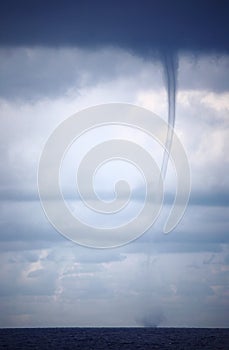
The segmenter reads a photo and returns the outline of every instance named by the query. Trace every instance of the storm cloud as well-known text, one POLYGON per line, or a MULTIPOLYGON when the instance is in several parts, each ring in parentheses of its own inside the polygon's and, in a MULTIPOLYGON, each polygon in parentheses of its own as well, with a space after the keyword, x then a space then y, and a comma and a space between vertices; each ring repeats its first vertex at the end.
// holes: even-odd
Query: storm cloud
POLYGON ((154 48, 165 48, 169 50, 178 50, 182 49, 228 51, 229 47, 228 40, 228 2, 211 0, 212 1, 196 0, 191 2, 158 0, 153 1, 145 0, 140 2, 134 1, 106 1, 102 0, 96 1, 59 1, 53 2, 37 1, 32 3, 26 0, 19 2, 12 1, 2 2, 0 10, 1 15, 0 26, 0 41, 2 45, 40 45, 51 46, 72 45, 84 47, 102 45, 113 45, 143 52, 149 52, 154 48))

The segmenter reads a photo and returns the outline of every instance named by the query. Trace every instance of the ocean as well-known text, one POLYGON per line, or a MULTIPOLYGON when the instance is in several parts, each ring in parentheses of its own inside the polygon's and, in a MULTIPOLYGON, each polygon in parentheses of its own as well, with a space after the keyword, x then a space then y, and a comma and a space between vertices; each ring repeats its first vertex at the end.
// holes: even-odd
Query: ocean
POLYGON ((214 349, 212 350, 222 349, 226 350, 229 349, 229 329, 172 328, 8 328, 0 329, 0 349, 55 349, 78 349, 83 350, 112 349, 161 349, 191 350, 206 349, 214 349))

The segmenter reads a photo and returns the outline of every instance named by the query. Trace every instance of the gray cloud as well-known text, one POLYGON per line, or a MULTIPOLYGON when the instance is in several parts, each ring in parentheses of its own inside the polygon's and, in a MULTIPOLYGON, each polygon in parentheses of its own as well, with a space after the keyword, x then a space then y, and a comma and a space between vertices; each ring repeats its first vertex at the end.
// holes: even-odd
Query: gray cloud
POLYGON ((106 83, 111 79, 120 79, 124 76, 130 79, 134 76, 138 76, 138 85, 156 87, 161 83, 160 70, 160 63, 157 61, 146 60, 127 51, 111 47, 96 50, 77 48, 47 48, 43 47, 39 48, 15 48, 8 49, 0 48, 0 74, 1 78, 0 89, 0 97, 10 99, 15 98, 20 101, 25 99, 32 102, 40 98, 52 98, 56 96, 67 96, 73 89, 76 96, 81 94, 81 90, 86 86, 89 87, 96 84, 106 83), (152 69, 154 78, 153 80, 147 73, 147 69, 152 69))
POLYGON ((195 53, 190 52, 190 54, 180 55, 180 60, 178 76, 178 85, 180 89, 189 90, 203 90, 219 92, 225 91, 229 91, 229 83, 228 68, 229 63, 228 59, 228 55, 218 55, 213 53, 209 55, 205 54, 195 53))
MULTIPOLYGON (((136 83, 143 88, 155 89, 159 87, 163 87, 163 69, 159 57, 145 58, 123 49, 113 47, 109 47, 94 49, 83 49, 79 47, 73 48, 55 48, 35 47, 15 48, 0 48, 0 74, 1 78, 0 87, 0 97, 8 99, 16 99, 20 101, 26 100, 32 103, 41 98, 53 98, 56 96, 68 96, 73 89, 76 97, 80 96, 84 87, 88 87, 98 84, 103 84, 111 80, 125 78, 132 79, 132 86, 136 83)), ((190 89, 209 90, 219 92, 228 91, 228 56, 214 54, 208 55, 196 54, 182 54, 178 55, 180 62, 179 66, 178 85, 179 89, 190 89)))

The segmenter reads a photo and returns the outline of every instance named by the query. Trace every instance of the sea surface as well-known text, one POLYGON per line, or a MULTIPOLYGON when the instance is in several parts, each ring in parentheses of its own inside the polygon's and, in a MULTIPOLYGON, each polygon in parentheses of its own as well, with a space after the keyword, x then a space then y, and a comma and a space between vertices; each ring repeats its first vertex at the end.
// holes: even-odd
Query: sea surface
POLYGON ((229 329, 170 328, 20 328, 0 329, 0 349, 78 349, 82 350, 113 349, 174 349, 178 350, 219 349, 229 350, 229 329))

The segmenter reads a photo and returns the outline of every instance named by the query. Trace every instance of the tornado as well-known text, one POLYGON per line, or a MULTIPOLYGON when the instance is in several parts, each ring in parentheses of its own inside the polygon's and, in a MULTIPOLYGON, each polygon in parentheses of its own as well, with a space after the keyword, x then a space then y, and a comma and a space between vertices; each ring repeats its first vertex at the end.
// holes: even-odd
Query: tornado
POLYGON ((164 73, 164 77, 167 94, 168 112, 168 129, 166 138, 165 149, 161 169, 161 175, 164 180, 166 175, 168 165, 169 157, 173 139, 173 133, 175 124, 176 114, 176 99, 177 83, 178 63, 178 59, 177 54, 169 51, 166 51, 161 53, 162 62, 164 73))

